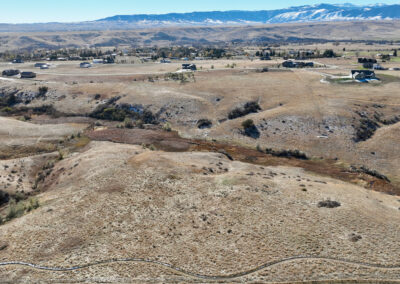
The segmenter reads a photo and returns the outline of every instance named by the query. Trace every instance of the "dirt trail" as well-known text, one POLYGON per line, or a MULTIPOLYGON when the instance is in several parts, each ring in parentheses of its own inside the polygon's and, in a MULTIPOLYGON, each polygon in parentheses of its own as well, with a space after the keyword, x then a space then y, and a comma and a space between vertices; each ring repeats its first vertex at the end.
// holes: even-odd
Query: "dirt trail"
POLYGON ((288 262, 303 260, 324 260, 366 267, 381 269, 388 269, 395 270, 400 269, 400 265, 388 265, 368 263, 348 260, 339 258, 316 256, 294 256, 292 257, 286 258, 266 263, 258 267, 244 271, 229 275, 205 275, 185 270, 167 263, 147 259, 137 258, 129 258, 117 259, 101 260, 91 263, 69 267, 54 267, 42 266, 25 262, 4 262, 0 263, 0 266, 8 266, 12 265, 25 266, 40 270, 64 272, 67 271, 74 271, 88 268, 93 266, 109 264, 120 262, 131 262, 152 264, 168 268, 185 276, 206 280, 220 281, 231 280, 242 277, 247 276, 273 266, 288 262))

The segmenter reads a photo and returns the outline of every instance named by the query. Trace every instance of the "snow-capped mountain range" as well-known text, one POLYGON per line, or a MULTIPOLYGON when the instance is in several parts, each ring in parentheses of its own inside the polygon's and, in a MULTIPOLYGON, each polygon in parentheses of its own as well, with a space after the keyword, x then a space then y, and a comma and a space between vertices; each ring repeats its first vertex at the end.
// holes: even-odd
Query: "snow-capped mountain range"
POLYGON ((400 4, 392 5, 379 4, 364 6, 357 6, 350 4, 339 4, 335 5, 329 4, 317 4, 319 5, 292 7, 278 10, 248 11, 224 11, 202 12, 160 14, 124 15, 119 15, 99 20, 96 22, 118 22, 122 24, 135 24, 139 26, 159 26, 182 25, 212 25, 235 24, 254 24, 302 22, 341 21, 368 20, 389 20, 400 19, 400 4))
POLYGON ((155 14, 118 15, 94 21, 88 21, 68 23, 45 23, 23 24, 0 24, 0 32, 14 32, 67 31, 85 31, 128 30, 140 28, 171 27, 177 26, 182 27, 199 26, 246 25, 311 22, 346 21, 373 20, 400 20, 400 3, 393 5, 378 4, 365 6, 358 6, 350 4, 321 4, 309 6, 301 6, 275 10, 249 11, 220 11, 181 13, 155 14))

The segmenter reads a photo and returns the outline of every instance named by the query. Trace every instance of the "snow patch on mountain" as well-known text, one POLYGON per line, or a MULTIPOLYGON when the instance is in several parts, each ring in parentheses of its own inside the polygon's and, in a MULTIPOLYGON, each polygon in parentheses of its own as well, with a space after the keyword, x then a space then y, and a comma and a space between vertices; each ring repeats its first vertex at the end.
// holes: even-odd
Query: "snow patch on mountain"
POLYGON ((263 11, 218 11, 208 12, 176 13, 157 15, 121 15, 99 20, 103 22, 113 22, 117 21, 123 23, 137 24, 139 25, 144 23, 148 26, 177 25, 202 25, 245 24, 285 23, 296 22, 340 21, 369 20, 387 20, 400 19, 400 4, 390 5, 382 4, 358 6, 347 3, 345 4, 320 4, 292 7, 286 9, 263 11))

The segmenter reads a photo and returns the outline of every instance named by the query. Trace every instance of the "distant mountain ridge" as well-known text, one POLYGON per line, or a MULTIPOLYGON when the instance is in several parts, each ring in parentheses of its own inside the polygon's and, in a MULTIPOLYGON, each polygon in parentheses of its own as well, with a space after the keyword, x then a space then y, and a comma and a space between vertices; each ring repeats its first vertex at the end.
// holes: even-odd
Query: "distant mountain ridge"
POLYGON ((291 7, 284 9, 256 11, 220 11, 181 13, 158 14, 124 15, 118 15, 94 21, 88 21, 69 23, 45 23, 23 24, 4 24, 0 23, 0 32, 47 32, 70 31, 96 31, 119 30, 126 30, 146 28, 205 26, 224 26, 270 24, 314 22, 347 21, 378 20, 400 20, 400 4, 388 5, 384 4, 380 4, 361 6, 357 6, 350 4, 318 4, 318 5, 291 7))
POLYGON ((202 12, 180 13, 158 14, 126 15, 118 15, 98 20, 97 22, 115 22, 135 24, 139 26, 159 26, 182 25, 210 25, 233 24, 258 24, 304 22, 337 21, 372 20, 389 20, 400 19, 400 4, 390 5, 381 4, 362 6, 357 6, 350 4, 317 4, 319 5, 291 7, 286 9, 255 11, 222 11, 202 12))

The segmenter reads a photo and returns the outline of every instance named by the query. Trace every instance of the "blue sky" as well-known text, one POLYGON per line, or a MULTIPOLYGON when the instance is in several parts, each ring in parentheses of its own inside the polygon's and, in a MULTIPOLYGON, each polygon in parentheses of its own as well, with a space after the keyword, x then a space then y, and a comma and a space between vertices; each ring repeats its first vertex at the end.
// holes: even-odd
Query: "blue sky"
POLYGON ((357 5, 366 4, 382 3, 391 4, 400 4, 400 0, 385 0, 381 1, 359 0, 332 0, 309 1, 299 0, 224 0, 200 0, 196 1, 186 0, 111 0, 0 0, 0 23, 21 23, 44 22, 68 22, 89 20, 93 20, 115 15, 128 14, 154 13, 159 14, 173 12, 207 11, 222 10, 266 10, 284 8, 291 6, 308 5, 319 3, 345 3, 350 2, 357 5))

